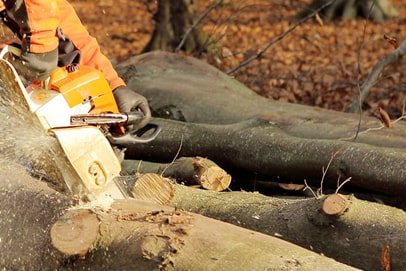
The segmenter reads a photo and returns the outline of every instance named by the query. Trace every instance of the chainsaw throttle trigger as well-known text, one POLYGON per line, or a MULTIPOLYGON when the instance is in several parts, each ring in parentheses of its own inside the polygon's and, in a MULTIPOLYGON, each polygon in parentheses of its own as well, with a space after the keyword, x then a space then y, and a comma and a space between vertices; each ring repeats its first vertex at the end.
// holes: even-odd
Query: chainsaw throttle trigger
POLYGON ((108 134, 107 137, 111 144, 116 145, 125 146, 123 147, 128 146, 134 144, 143 143, 147 143, 155 139, 161 130, 161 127, 157 124, 153 123, 149 123, 145 126, 137 130, 128 131, 125 135, 115 136, 111 135, 113 134, 108 134))

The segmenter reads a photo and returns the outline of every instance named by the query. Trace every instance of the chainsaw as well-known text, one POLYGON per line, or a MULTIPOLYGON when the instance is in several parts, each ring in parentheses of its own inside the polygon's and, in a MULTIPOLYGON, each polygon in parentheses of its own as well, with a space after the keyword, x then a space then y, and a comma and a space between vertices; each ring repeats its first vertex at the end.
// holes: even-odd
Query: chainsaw
POLYGON ((145 116, 141 111, 127 112, 119 112, 115 99, 108 83, 103 74, 94 68, 78 64, 73 64, 63 67, 58 67, 46 81, 33 81, 26 86, 11 63, 6 58, 7 54, 20 55, 20 49, 8 44, 0 53, 0 65, 1 79, 8 89, 16 95, 25 108, 35 114, 39 122, 44 129, 56 138, 66 157, 69 175, 63 177, 66 186, 73 196, 77 197, 83 201, 90 201, 105 198, 127 198, 126 193, 117 180, 121 170, 121 163, 112 146, 144 143, 154 140, 160 131, 160 126, 150 123, 143 127, 138 126, 145 116), (129 131, 127 127, 133 127, 129 131))

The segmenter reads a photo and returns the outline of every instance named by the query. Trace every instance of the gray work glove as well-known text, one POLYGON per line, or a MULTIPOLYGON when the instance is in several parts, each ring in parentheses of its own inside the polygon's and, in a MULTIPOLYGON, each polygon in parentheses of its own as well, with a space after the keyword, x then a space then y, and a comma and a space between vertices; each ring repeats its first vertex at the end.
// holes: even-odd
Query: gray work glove
POLYGON ((17 71, 19 75, 23 76, 26 79, 31 81, 35 79, 41 81, 47 79, 50 75, 57 67, 58 53, 57 49, 46 53, 34 53, 24 52, 19 56, 13 56, 9 59, 12 64, 17 71))
POLYGON ((138 110, 142 112, 145 116, 143 120, 137 125, 132 127, 128 127, 129 130, 135 129, 139 129, 143 127, 150 122, 151 116, 151 112, 146 98, 125 86, 121 86, 116 88, 113 92, 114 97, 116 101, 119 111, 123 113, 134 111, 138 110))

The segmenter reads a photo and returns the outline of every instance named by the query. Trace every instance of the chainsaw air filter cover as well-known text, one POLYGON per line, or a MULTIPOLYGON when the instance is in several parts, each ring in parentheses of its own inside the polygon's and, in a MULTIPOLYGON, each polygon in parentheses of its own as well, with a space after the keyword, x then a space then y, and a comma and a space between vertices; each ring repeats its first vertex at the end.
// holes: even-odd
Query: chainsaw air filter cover
POLYGON ((104 76, 100 71, 88 66, 76 64, 72 64, 68 66, 59 68, 54 71, 50 77, 48 85, 48 89, 54 90, 62 94, 70 107, 74 107, 80 104, 91 102, 91 109, 89 113, 100 113, 104 112, 117 113, 119 112, 111 89, 107 81, 104 76))

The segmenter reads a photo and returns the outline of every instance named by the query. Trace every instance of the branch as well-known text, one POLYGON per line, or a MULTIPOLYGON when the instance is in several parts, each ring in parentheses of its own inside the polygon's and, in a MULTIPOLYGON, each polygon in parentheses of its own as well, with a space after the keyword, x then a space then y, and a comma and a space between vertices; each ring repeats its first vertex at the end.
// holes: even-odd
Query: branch
POLYGON ((364 83, 362 84, 361 89, 355 100, 353 102, 349 111, 355 113, 359 113, 359 105, 362 104, 366 97, 369 93, 372 87, 374 86, 383 70, 389 65, 397 61, 403 57, 406 53, 406 39, 397 49, 393 51, 389 54, 380 59, 376 65, 372 69, 370 73, 364 83))
POLYGON ((261 50, 258 54, 252 56, 248 59, 242 62, 238 65, 225 72, 228 74, 230 74, 234 72, 238 69, 261 57, 266 51, 270 47, 274 44, 281 40, 296 28, 303 23, 331 4, 337 0, 331 0, 325 4, 320 7, 316 10, 302 19, 292 26, 286 31, 280 35, 276 38, 267 43, 261 50))
POLYGON ((207 9, 193 24, 187 31, 183 37, 181 41, 175 50, 175 53, 178 53, 184 44, 186 40, 189 35, 198 24, 214 9, 221 4, 222 4, 223 0, 219 0, 219 1, 207 9))

